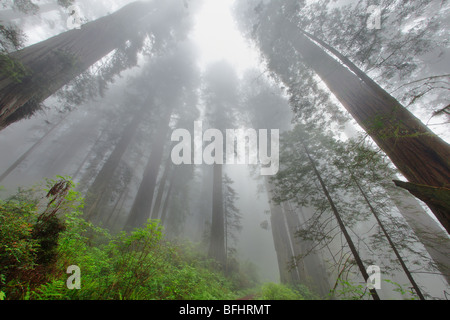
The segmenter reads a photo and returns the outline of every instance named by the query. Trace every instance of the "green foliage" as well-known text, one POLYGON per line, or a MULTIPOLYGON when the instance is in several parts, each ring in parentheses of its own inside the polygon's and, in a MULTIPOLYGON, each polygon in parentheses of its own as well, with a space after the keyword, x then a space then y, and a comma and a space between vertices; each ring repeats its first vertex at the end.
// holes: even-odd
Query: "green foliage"
POLYGON ((108 231, 98 227, 82 218, 83 201, 78 193, 72 190, 73 184, 69 177, 58 177, 58 181, 48 180, 45 192, 48 203, 43 213, 38 214, 35 197, 31 198, 28 204, 25 199, 33 192, 22 192, 13 198, 22 200, 10 200, 0 202, 0 256, 1 280, 0 285, 1 299, 59 300, 178 299, 228 299, 235 298, 232 281, 213 268, 214 264, 197 251, 195 247, 186 243, 182 245, 165 241, 164 231, 158 220, 149 220, 145 226, 129 232, 123 232, 113 235, 108 231), (78 266, 81 271, 81 290, 69 290, 66 285, 67 277, 66 269, 72 265, 78 266))
POLYGON ((23 78, 27 76, 28 72, 26 67, 20 62, 13 58, 9 57, 9 56, 4 54, 0 54, 0 72, 5 76, 11 79, 15 82, 18 83, 22 82, 23 78))
POLYGON ((294 288, 289 287, 283 284, 271 283, 265 283, 261 289, 260 299, 265 300, 303 300, 306 298, 299 291, 294 288))
POLYGON ((34 207, 23 203, 10 202, 0 201, 0 274, 1 280, 0 285, 3 286, 13 278, 18 276, 34 268, 37 257, 37 252, 39 248, 39 244, 37 240, 33 238, 32 234, 33 230, 31 221, 34 216, 34 207))
POLYGON ((363 300, 370 296, 370 293, 366 286, 362 284, 357 285, 350 281, 340 278, 336 282, 336 286, 330 291, 330 295, 337 298, 344 300, 363 300))
POLYGON ((387 283, 392 284, 394 287, 393 291, 398 293, 401 294, 402 298, 405 300, 417 300, 418 298, 417 294, 412 290, 406 289, 401 285, 389 279, 382 279, 387 283))
POLYGON ((8 298, 15 299, 25 298, 28 292, 48 281, 49 275, 53 272, 58 255, 57 249, 60 234, 65 228, 59 216, 69 189, 72 185, 72 181, 62 178, 57 182, 49 180, 48 183, 54 185, 47 193, 46 198, 50 199, 44 210, 39 209, 37 198, 33 189, 27 190, 19 190, 18 194, 5 201, 0 201, 0 265, 1 287, 8 298), (66 185, 66 190, 58 187, 66 185))
MULTIPOLYGON (((113 234, 83 219, 83 200, 80 194, 72 190, 73 184, 69 177, 57 177, 57 180, 48 180, 46 189, 36 192, 41 194, 41 201, 28 190, 23 190, 17 195, 7 201, 0 202, 0 260, 0 299, 51 300, 194 300, 235 299, 254 291, 258 283, 256 266, 249 263, 240 264, 237 260, 230 261, 231 275, 227 276, 216 269, 216 263, 199 250, 199 245, 185 241, 181 243, 166 240, 164 230, 159 220, 149 220, 145 226, 132 231, 113 234), (66 284, 68 278, 67 267, 77 265, 81 271, 81 289, 69 290, 66 284), (42 208, 42 198, 47 198, 48 204, 42 208), (38 207, 44 212, 38 214, 38 207)), ((262 287, 261 293, 253 296, 263 299, 308 299, 312 297, 308 289, 301 287, 295 288, 274 284, 267 284, 262 287)))
POLYGON ((79 213, 67 217, 67 230, 63 232, 59 244, 59 262, 60 274, 50 283, 44 285, 31 294, 32 299, 51 299, 57 297, 58 299, 111 300, 184 299, 222 299, 232 297, 230 281, 220 274, 207 267, 206 263, 194 260, 179 247, 164 240, 164 233, 159 221, 149 221, 145 227, 136 229, 130 233, 122 232, 115 236, 110 235, 107 231, 94 226, 81 218, 79 213), (60 284, 64 277, 63 270, 70 265, 76 265, 80 267, 82 274, 82 290, 69 290, 60 284))
MULTIPOLYGON (((356 284, 350 281, 339 278, 334 289, 330 291, 330 296, 344 300, 360 300, 371 299, 370 297, 371 293, 364 284, 356 284)), ((403 286, 389 279, 383 279, 381 280, 392 285, 393 287, 392 291, 400 294, 402 300, 417 300, 418 298, 417 294, 413 290, 407 289, 403 286)))

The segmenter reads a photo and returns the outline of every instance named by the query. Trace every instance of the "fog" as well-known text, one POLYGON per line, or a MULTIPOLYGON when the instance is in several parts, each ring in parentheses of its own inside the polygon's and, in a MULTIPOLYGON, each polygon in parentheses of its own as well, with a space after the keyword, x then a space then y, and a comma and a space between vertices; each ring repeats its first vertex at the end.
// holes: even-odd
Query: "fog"
MULTIPOLYGON (((448 44, 448 2, 426 1, 402 5, 402 1, 383 1, 380 30, 368 30, 366 23, 370 1, 293 1, 183 0, 43 1, 1 1, 0 148, 0 197, 5 203, 22 190, 41 192, 46 179, 70 180, 83 199, 82 218, 116 236, 145 226, 152 219, 164 227, 164 236, 171 244, 192 246, 201 261, 211 261, 211 268, 232 283, 234 298, 275 299, 262 294, 265 283, 278 283, 306 299, 448 299, 450 240, 448 236, 449 204, 434 193, 431 199, 393 184, 396 179, 449 192, 448 99, 450 66, 448 44), (381 269, 381 288, 368 285, 367 267, 375 265, 381 269), (247 151, 239 164, 226 162, 228 151, 247 151), (226 130, 248 129, 240 139, 230 141, 226 130), (201 137, 195 129, 195 123, 202 123, 201 137), (257 138, 251 143, 250 129, 257 138)), ((0 291, 8 293, 6 283, 0 282, 0 291)))

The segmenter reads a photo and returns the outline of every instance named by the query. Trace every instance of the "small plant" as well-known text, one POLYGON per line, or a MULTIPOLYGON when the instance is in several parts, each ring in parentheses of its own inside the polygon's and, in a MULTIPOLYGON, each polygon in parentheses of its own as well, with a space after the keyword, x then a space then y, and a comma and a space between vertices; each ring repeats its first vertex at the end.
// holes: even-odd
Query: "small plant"
POLYGON ((335 286, 330 292, 330 296, 334 296, 334 297, 346 300, 362 300, 370 296, 370 292, 365 285, 361 284, 357 285, 350 281, 339 278, 336 282, 335 286))
POLYGON ((266 283, 262 286, 261 293, 261 299, 264 300, 304 300, 304 298, 298 291, 283 284, 270 283, 266 283))
POLYGON ((417 300, 418 298, 416 293, 412 290, 408 289, 404 289, 404 287, 398 283, 395 282, 389 279, 384 279, 382 280, 394 286, 394 287, 393 291, 396 292, 400 293, 404 300, 417 300))

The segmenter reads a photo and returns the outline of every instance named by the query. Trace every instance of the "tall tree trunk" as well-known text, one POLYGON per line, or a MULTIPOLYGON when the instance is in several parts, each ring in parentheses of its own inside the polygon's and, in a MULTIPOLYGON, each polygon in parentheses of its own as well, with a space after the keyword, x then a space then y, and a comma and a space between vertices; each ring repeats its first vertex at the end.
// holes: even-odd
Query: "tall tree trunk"
POLYGON ((272 199, 273 197, 272 186, 266 177, 265 182, 265 187, 269 201, 271 216, 270 218, 271 222, 271 227, 278 264, 280 276, 280 282, 286 284, 291 284, 296 283, 296 277, 292 273, 289 263, 293 257, 289 242, 288 234, 281 205, 277 204, 272 199))
POLYGON ((376 211, 373 207, 370 201, 357 180, 351 172, 350 173, 351 177, 353 181, 362 195, 366 203, 376 220, 398 260, 402 268, 417 294, 421 300, 425 300, 425 299, 420 289, 406 265, 403 259, 397 249, 389 234, 385 228, 376 211))
POLYGON ((175 180, 176 175, 175 174, 176 168, 170 180, 169 185, 162 210, 161 217, 161 224, 163 224, 163 226, 167 219, 167 215, 171 197, 171 195, 173 188, 175 180))
MULTIPOLYGON (((352 116, 386 154, 405 177, 411 182, 432 186, 441 187, 450 185, 450 146, 435 134, 396 100, 372 81, 360 71, 355 70, 356 66, 344 66, 314 43, 293 24, 286 22, 282 24, 283 35, 279 35, 292 43, 301 55, 304 62, 313 69, 352 116)), ((431 203, 426 203, 449 233, 450 227, 450 213, 434 207, 431 203)))
POLYGON ((109 183, 125 152, 131 140, 134 136, 145 112, 148 106, 144 106, 133 116, 132 120, 128 123, 123 132, 120 139, 106 162, 87 191, 84 210, 85 219, 91 220, 96 216, 105 199, 105 195, 109 185, 109 183))
POLYGON ((202 174, 202 183, 201 187, 202 199, 200 200, 199 213, 198 230, 198 234, 200 237, 206 233, 210 231, 205 229, 207 229, 207 223, 211 217, 212 207, 212 193, 213 171, 213 167, 209 165, 203 164, 200 166, 202 174))
POLYGON ((149 2, 135 2, 126 6, 114 13, 83 25, 80 30, 74 29, 61 34, 13 53, 9 57, 24 66, 27 72, 19 81, 9 74, 0 73, 0 130, 14 122, 29 116, 39 108, 39 104, 92 65, 122 44, 134 33, 149 11, 149 2))
POLYGON ((215 259, 219 264, 220 262, 222 268, 224 268, 226 260, 225 243, 224 216, 223 195, 223 176, 222 172, 223 166, 222 164, 213 164, 213 181, 212 218, 211 223, 210 244, 208 253, 209 257, 215 259))
MULTIPOLYGON (((328 201, 334 214, 340 228, 340 229, 344 236, 351 251, 357 265, 363 277, 366 282, 369 280, 369 276, 365 268, 362 260, 344 224, 338 211, 318 170, 315 165, 314 161, 310 155, 306 146, 302 142, 305 152, 311 164, 315 174, 328 201)), ((374 289, 369 289, 371 295, 374 300, 380 300, 377 291, 374 289)))
POLYGON ((291 266, 293 270, 296 274, 297 281, 302 284, 307 285, 307 278, 305 265, 303 259, 296 259, 304 253, 299 243, 296 241, 295 236, 296 232, 298 229, 300 222, 295 212, 290 209, 287 202, 284 202, 282 205, 285 221, 286 229, 288 233, 288 237, 291 249, 291 253, 292 257, 291 260, 292 264, 291 266))
POLYGON ((170 128, 169 124, 172 113, 173 107, 169 107, 164 110, 165 114, 163 116, 155 134, 154 135, 152 144, 150 157, 144 171, 143 177, 137 193, 126 224, 126 228, 130 230, 134 228, 143 226, 150 217, 151 209, 153 201, 157 178, 160 169, 165 146, 167 139, 166 139, 170 128))
POLYGON ((111 213, 115 215, 114 216, 113 220, 110 225, 110 228, 113 230, 122 230, 121 225, 120 227, 118 226, 119 218, 121 218, 121 214, 123 211, 123 209, 127 199, 130 192, 130 187, 126 188, 126 191, 117 207, 117 208, 113 209, 115 210, 111 213))
POLYGON ((167 181, 169 174, 171 170, 171 164, 172 164, 170 155, 169 155, 165 165, 164 167, 164 171, 159 183, 157 195, 155 199, 155 202, 153 206, 151 215, 151 219, 158 219, 161 207, 163 195, 164 194, 167 181))
POLYGON ((120 208, 125 200, 128 194, 129 190, 129 182, 123 186, 123 187, 118 198, 117 199, 114 205, 111 209, 109 214, 106 219, 104 225, 110 229, 114 228, 116 222, 119 216, 120 212, 120 208))

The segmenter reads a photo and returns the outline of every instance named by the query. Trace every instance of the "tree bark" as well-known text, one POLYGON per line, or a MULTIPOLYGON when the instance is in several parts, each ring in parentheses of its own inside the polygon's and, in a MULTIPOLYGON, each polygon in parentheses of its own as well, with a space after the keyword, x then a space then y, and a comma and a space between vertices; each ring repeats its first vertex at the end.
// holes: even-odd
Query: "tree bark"
POLYGON ((14 122, 30 116, 39 108, 41 103, 70 81, 83 72, 96 62, 122 44, 134 33, 149 10, 149 2, 135 2, 126 6, 114 13, 83 25, 80 30, 74 29, 10 54, 9 58, 25 67, 27 72, 19 81, 4 73, 0 74, 0 131, 14 122))

